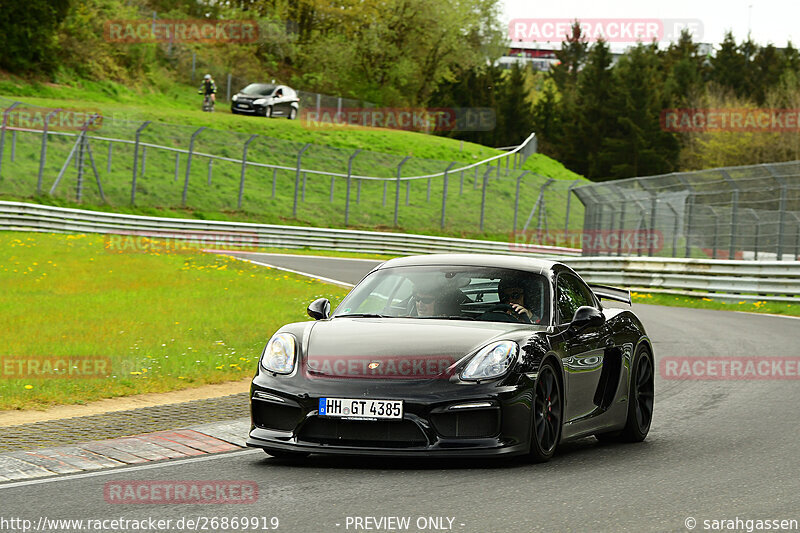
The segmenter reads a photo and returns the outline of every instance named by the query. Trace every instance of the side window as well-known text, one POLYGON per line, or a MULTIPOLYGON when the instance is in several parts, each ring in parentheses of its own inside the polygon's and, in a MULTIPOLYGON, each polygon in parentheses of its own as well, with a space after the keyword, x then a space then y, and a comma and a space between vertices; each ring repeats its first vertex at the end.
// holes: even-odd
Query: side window
POLYGON ((594 299, 589 289, 579 280, 573 275, 566 273, 560 273, 557 279, 557 284, 556 305, 559 315, 559 324, 569 323, 572 319, 576 310, 582 306, 595 306, 594 299))

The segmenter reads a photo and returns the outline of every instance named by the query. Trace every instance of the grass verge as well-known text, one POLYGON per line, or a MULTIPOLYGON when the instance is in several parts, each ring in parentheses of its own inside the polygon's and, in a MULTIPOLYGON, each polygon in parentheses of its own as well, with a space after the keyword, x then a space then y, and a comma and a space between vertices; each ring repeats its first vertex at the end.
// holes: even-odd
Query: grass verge
POLYGON ((800 305, 763 301, 739 301, 733 302, 714 300, 702 297, 681 296, 666 294, 632 292, 632 302, 637 303, 642 303, 661 306, 681 307, 746 312, 793 316, 800 316, 800 305))
POLYGON ((1 232, 0 243, 0 358, 31 359, 62 357, 108 358, 112 372, 105 378, 81 379, 17 377, 12 367, 0 366, 0 410, 38 408, 61 404, 78 404, 98 399, 150 392, 161 392, 239 379, 252 375, 264 344, 271 334, 284 323, 308 319, 304 308, 314 299, 325 295, 336 305, 347 290, 294 275, 226 257, 204 254, 113 254, 105 249, 102 235, 61 235, 1 232))

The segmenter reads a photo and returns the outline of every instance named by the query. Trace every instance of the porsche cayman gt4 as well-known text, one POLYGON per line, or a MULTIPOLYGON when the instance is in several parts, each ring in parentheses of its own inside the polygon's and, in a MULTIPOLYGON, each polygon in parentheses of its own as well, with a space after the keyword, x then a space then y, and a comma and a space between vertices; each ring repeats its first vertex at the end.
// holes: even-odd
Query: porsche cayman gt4
POLYGON ((561 442, 593 435, 602 440, 643 441, 649 430, 653 412, 654 363, 652 346, 642 324, 630 308, 629 291, 588 284, 574 271, 560 262, 507 256, 442 254, 392 259, 375 268, 344 298, 333 313, 327 299, 313 301, 306 312, 315 320, 286 324, 268 340, 251 387, 251 429, 247 444, 279 457, 302 457, 311 453, 355 455, 466 457, 526 455, 538 462, 550 459, 561 442), (613 307, 601 303, 601 299, 624 302, 613 307))

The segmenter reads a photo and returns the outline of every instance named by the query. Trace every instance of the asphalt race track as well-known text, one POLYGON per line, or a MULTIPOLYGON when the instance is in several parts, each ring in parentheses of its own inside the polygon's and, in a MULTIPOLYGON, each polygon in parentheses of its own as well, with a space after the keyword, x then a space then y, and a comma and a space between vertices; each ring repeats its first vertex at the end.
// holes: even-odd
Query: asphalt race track
MULTIPOLYGON (((552 461, 540 466, 517 461, 423 461, 310 457, 305 463, 293 464, 270 458, 257 449, 195 459, 0 485, 0 513, 38 521, 41 516, 52 518, 148 518, 276 516, 280 521, 279 531, 293 532, 366 531, 354 528, 346 517, 411 517, 411 531, 451 531, 477 533, 548 531, 689 531, 694 518, 697 531, 704 531, 704 520, 800 520, 800 437, 800 382, 794 380, 700 381, 666 380, 657 373, 654 421, 647 441, 631 445, 601 444, 592 437, 563 447, 552 461), (195 480, 252 480, 259 484, 259 502, 248 505, 122 505, 105 503, 103 491, 105 482, 124 480, 195 480), (446 517, 434 530, 427 517, 446 517), (419 517, 430 526, 426 529, 416 529, 419 517)), ((800 323, 797 319, 705 310, 634 305, 654 343, 656 361, 665 356, 800 356, 800 323)), ((350 283, 358 281, 376 262, 245 253, 248 259, 350 283)))

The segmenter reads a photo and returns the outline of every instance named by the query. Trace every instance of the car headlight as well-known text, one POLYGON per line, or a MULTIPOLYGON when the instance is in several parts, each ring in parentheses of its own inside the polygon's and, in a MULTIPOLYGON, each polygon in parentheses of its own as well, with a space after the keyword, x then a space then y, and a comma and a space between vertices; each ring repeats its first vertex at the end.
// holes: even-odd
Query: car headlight
POLYGON ((257 99, 253 102, 255 106, 256 105, 262 105, 266 104, 267 100, 262 98, 263 99, 257 99))
POLYGON ((290 374, 294 369, 296 357, 296 341, 293 335, 286 333, 278 333, 270 339, 261 357, 260 364, 267 371, 279 374, 290 374))
POLYGON ((232 98, 233 103, 234 102, 238 101, 238 95, 234 95, 232 98))
POLYGON ((488 345, 479 350, 471 359, 467 365, 461 373, 461 378, 465 380, 480 380, 498 377, 506 373, 513 364, 519 352, 519 347, 516 342, 510 341, 500 341, 488 345))

